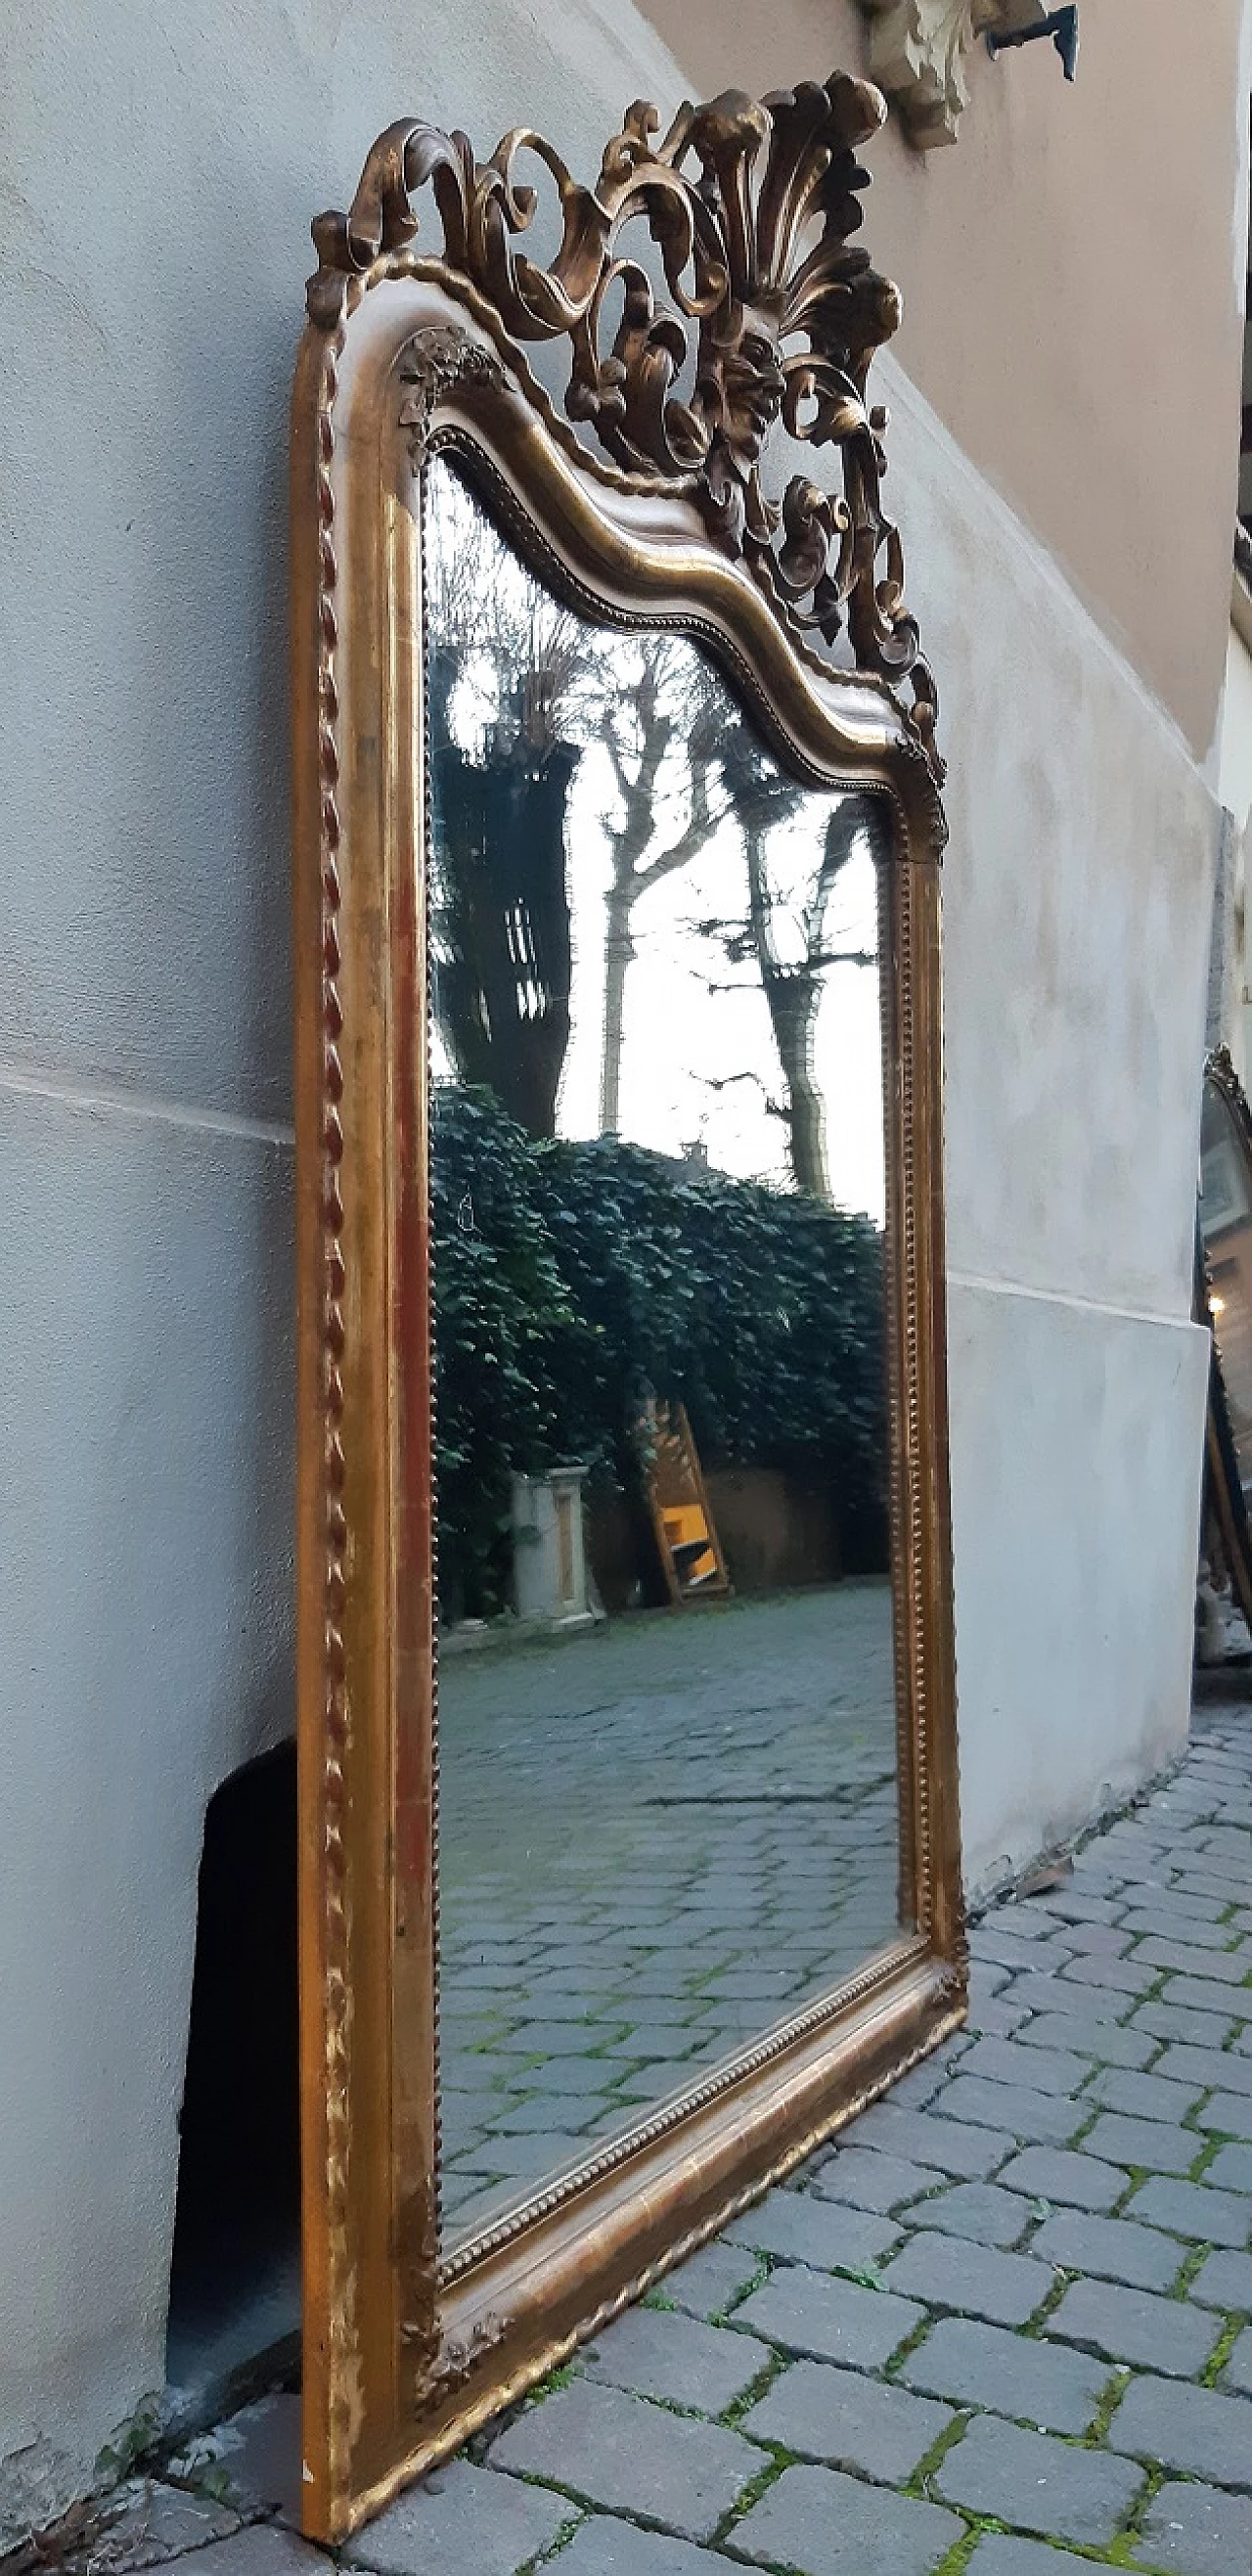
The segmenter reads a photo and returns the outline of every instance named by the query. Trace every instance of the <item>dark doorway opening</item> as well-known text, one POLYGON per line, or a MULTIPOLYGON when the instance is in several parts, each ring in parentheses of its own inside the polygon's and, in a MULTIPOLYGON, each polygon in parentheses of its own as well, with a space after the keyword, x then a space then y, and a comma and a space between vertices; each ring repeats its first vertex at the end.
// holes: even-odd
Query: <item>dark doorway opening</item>
POLYGON ((289 1743, 247 1766, 220 1787, 208 1806, 199 1881, 197 1939, 180 2136, 179 2174, 167 2338, 167 2382, 216 2404, 262 2364, 269 2375, 299 2366, 300 2242, 296 1755, 289 1743))

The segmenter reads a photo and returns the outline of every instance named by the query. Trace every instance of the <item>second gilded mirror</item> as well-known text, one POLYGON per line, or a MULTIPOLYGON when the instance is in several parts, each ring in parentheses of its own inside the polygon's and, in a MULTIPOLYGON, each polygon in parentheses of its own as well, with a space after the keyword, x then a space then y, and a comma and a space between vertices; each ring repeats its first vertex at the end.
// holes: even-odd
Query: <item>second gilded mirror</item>
POLYGON ((946 1439, 938 883, 943 834, 934 683, 904 601, 903 547, 881 503, 885 422, 865 383, 900 301, 853 240, 880 94, 842 75, 755 103, 733 93, 658 127, 637 105, 588 190, 524 132, 479 165, 464 137, 401 122, 373 148, 350 214, 322 216, 292 418, 300 1337, 300 1716, 305 2526, 339 2538, 551 2368, 951 2030, 964 2012, 946 1439), (558 186, 562 244, 548 270, 517 246, 536 216, 526 162, 558 186), (564 417, 526 351, 565 352, 564 417), (428 181, 444 228, 441 253, 413 240, 428 181), (828 483, 786 469, 806 441, 828 483))
POLYGON ((1252 1629, 1252 1538, 1248 1505, 1252 1492, 1252 1118, 1230 1055, 1222 1048, 1208 1057, 1203 1089, 1199 1231, 1201 1309, 1207 1316, 1213 1339, 1206 1445, 1206 1484, 1224 1576, 1247 1625, 1252 1629))

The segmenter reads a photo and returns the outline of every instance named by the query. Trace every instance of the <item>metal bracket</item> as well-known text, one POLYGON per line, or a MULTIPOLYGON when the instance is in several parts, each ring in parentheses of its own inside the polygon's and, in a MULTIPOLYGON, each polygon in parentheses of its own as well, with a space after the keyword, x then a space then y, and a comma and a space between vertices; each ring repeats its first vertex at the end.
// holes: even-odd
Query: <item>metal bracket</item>
POLYGON ((1045 37, 1051 37, 1068 81, 1073 82, 1076 78, 1079 43, 1079 17, 1077 0, 1070 0, 1070 5, 1056 8, 1036 24, 1008 32, 986 31, 987 51, 993 58, 1006 49, 1015 48, 1045 37))

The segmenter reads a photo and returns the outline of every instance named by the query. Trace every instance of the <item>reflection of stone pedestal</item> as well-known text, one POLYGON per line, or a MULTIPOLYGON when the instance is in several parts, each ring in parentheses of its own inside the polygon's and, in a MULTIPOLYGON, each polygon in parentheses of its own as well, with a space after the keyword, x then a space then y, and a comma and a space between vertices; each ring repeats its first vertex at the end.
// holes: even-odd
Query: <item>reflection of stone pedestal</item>
POLYGON ((561 1629, 592 1624, 595 1615, 589 1603, 583 1527, 582 1488, 586 1470, 580 1466, 566 1466, 536 1477, 514 1476, 512 1482, 515 1596, 519 1619, 561 1629))
POLYGON ((1202 1566, 1196 1593, 1196 1661, 1203 1668, 1214 1668, 1233 1663, 1247 1663, 1252 1647, 1252 1637, 1228 1586, 1214 1577, 1212 1568, 1202 1566))

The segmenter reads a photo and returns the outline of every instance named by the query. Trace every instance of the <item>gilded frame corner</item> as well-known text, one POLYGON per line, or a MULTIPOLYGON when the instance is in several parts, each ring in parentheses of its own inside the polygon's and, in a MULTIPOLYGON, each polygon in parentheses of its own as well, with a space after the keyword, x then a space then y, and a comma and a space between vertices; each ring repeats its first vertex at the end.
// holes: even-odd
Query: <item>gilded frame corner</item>
POLYGON ((900 539, 879 504, 885 417, 867 404, 865 371, 899 304, 844 237, 858 219, 854 149, 882 118, 878 93, 842 77, 756 104, 733 95, 681 114, 660 146, 646 111, 633 109, 593 191, 580 190, 538 137, 513 137, 483 166, 465 142, 409 120, 379 140, 349 216, 323 216, 293 399, 291 456, 298 1299, 298 1612, 304 2221, 304 2523, 312 2537, 340 2539, 793 2165, 961 2020, 967 1992, 958 1831, 944 1312, 939 865, 944 836, 933 682, 904 604, 900 539), (450 450, 537 571, 600 621, 679 628, 705 644, 792 771, 815 784, 876 790, 893 808, 895 853, 880 868, 888 1157, 888 1319, 903 1932, 886 1953, 441 2262, 438 2240, 437 1801, 425 1006, 422 474, 437 451, 450 450), (693 406, 654 403, 657 312, 631 300, 608 359, 595 336, 620 224, 636 213, 647 220, 700 349, 693 406), (512 162, 524 144, 538 151, 563 199, 565 244, 552 272, 531 271, 511 245, 530 217, 512 162), (795 478, 775 505, 757 468, 779 421, 838 451, 842 497, 795 478), (823 223, 831 278, 793 380, 791 294, 801 220, 823 223), (568 338, 578 436, 532 373, 523 340, 568 338), (444 225, 442 256, 415 253, 412 194, 430 179, 444 225), (743 208, 756 225, 747 295, 743 208), (851 667, 818 647, 849 639, 851 667))

